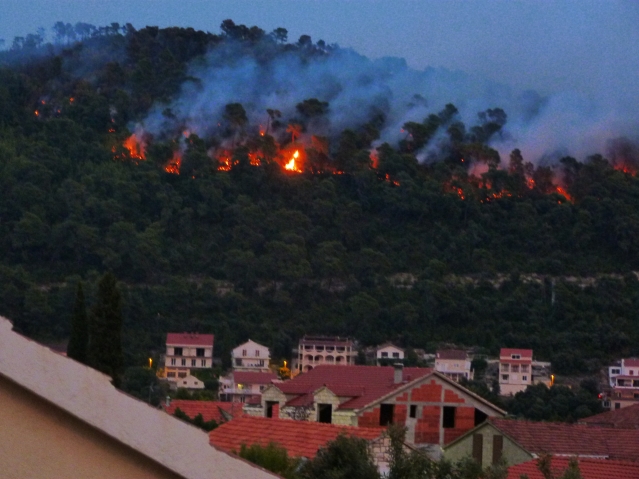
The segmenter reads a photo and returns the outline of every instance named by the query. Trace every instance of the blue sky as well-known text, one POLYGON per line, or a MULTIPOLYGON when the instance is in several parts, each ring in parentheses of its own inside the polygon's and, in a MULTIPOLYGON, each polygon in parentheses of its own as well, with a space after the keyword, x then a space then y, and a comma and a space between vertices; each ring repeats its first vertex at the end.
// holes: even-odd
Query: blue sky
POLYGON ((74 23, 80 21, 102 26, 111 22, 132 23, 137 29, 146 25, 171 26, 188 26, 217 33, 222 19, 231 18, 237 23, 259 26, 268 31, 280 26, 289 30, 289 39, 296 39, 302 34, 352 48, 369 57, 392 56, 405 58, 410 66, 420 69, 431 66, 464 71, 520 88, 533 88, 543 93, 569 89, 590 95, 608 95, 611 102, 636 97, 639 90, 639 2, 632 0, 527 1, 507 0, 480 0, 470 1, 438 0, 130 0, 1 0, 0 36, 8 45, 15 36, 33 32, 39 27, 49 28, 58 20, 74 23))

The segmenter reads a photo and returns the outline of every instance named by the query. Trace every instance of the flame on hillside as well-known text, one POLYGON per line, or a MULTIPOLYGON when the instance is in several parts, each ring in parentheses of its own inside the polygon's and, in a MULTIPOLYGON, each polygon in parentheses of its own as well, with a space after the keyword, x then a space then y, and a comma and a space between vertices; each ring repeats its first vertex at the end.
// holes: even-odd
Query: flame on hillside
POLYGON ((136 134, 132 134, 131 136, 124 141, 123 145, 129 152, 131 159, 146 160, 146 155, 145 151, 146 149, 146 145, 136 134))
POLYGON ((173 155, 172 159, 165 165, 164 169, 167 173, 179 175, 180 173, 181 158, 181 154, 176 151, 173 155))
POLYGON ((285 170, 293 172, 296 172, 301 173, 302 171, 297 164, 297 162, 299 159, 300 155, 299 150, 295 150, 290 159, 284 166, 285 170))

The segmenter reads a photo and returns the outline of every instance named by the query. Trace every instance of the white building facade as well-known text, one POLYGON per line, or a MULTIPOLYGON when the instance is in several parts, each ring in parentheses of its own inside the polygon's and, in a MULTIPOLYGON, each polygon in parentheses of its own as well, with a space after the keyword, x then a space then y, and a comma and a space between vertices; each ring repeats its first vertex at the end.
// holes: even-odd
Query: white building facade
POLYGON ((233 349, 231 353, 232 365, 232 370, 237 371, 269 372, 270 356, 269 348, 250 340, 233 349))
POLYGON ((500 352, 499 371, 499 383, 501 395, 513 395, 524 390, 532 384, 532 359, 533 351, 529 349, 514 349, 502 348, 500 352))
POLYGON ((213 365, 214 336, 210 334, 188 333, 168 333, 166 343, 166 352, 164 360, 164 377, 171 381, 182 380, 191 374, 191 370, 206 369, 210 369, 213 365))

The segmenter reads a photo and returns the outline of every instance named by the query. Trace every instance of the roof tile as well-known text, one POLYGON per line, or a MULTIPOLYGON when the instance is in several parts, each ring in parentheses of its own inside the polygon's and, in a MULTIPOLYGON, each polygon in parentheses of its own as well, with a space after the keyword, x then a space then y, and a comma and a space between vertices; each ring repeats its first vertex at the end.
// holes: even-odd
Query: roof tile
POLYGON ((214 335, 210 334, 188 333, 167 333, 167 337, 166 344, 184 345, 205 346, 213 346, 214 340, 214 335))
MULTIPOLYGON (((585 479, 639 479, 639 464, 635 463, 618 461, 587 458, 577 458, 581 475, 585 479)), ((544 479, 542 474, 537 467, 537 460, 532 460, 513 466, 508 469, 508 474, 507 479, 518 479, 525 474, 530 479, 544 479)), ((568 466, 569 458, 563 457, 553 457, 551 463, 551 468, 555 473, 555 477, 559 476, 568 466)))
POLYGON ((190 400, 172 400, 169 406, 164 407, 166 412, 173 415, 178 408, 191 418, 195 418, 198 414, 202 414, 203 420, 207 422, 214 419, 218 424, 226 421, 222 411, 233 417, 237 417, 243 415, 243 407, 242 403, 230 402, 208 401, 190 400))
POLYGON ((630 406, 619 409, 606 412, 585 418, 580 420, 579 423, 594 426, 623 429, 639 429, 639 404, 635 404, 630 406))

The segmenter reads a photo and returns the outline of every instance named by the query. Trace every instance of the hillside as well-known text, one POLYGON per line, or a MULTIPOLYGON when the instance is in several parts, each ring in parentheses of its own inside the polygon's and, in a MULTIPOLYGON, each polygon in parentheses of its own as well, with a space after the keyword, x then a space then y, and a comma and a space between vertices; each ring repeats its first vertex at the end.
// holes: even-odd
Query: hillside
MULTIPOLYGON (((405 121, 397 137, 398 110, 381 96, 357 110, 343 92, 352 81, 336 85, 325 79, 321 90, 300 87, 301 79, 284 92, 275 88, 284 71, 292 71, 312 84, 311 72, 330 70, 331 64, 369 65, 360 56, 306 36, 289 43, 284 28, 271 33, 225 21, 220 35, 177 28, 89 27, 62 29, 55 44, 23 41, 0 55, 0 314, 13 319, 18 330, 41 339, 65 339, 77 280, 87 281, 89 304, 98 276, 110 269, 120 279, 125 301, 127 363, 140 365, 151 351, 160 351, 166 331, 192 330, 216 334, 216 355, 224 356, 231 346, 248 337, 272 345, 275 357, 287 357, 295 340, 304 333, 352 335, 367 345, 392 340, 406 346, 432 348, 439 341, 480 346, 493 353, 501 346, 532 347, 539 358, 551 360, 559 372, 592 371, 615 356, 639 354, 639 283, 633 271, 639 270, 639 180, 634 175, 638 149, 627 138, 612 138, 607 151, 583 159, 564 156, 547 163, 526 161, 516 148, 505 159, 490 145, 505 132, 509 114, 497 104, 478 112, 470 124, 452 103, 425 113, 422 121, 405 121), (266 95, 247 85, 256 75, 256 71, 266 95)), ((381 76, 393 77, 386 63, 369 67, 381 76)), ((412 101, 428 111, 428 101, 416 91, 412 101)))

